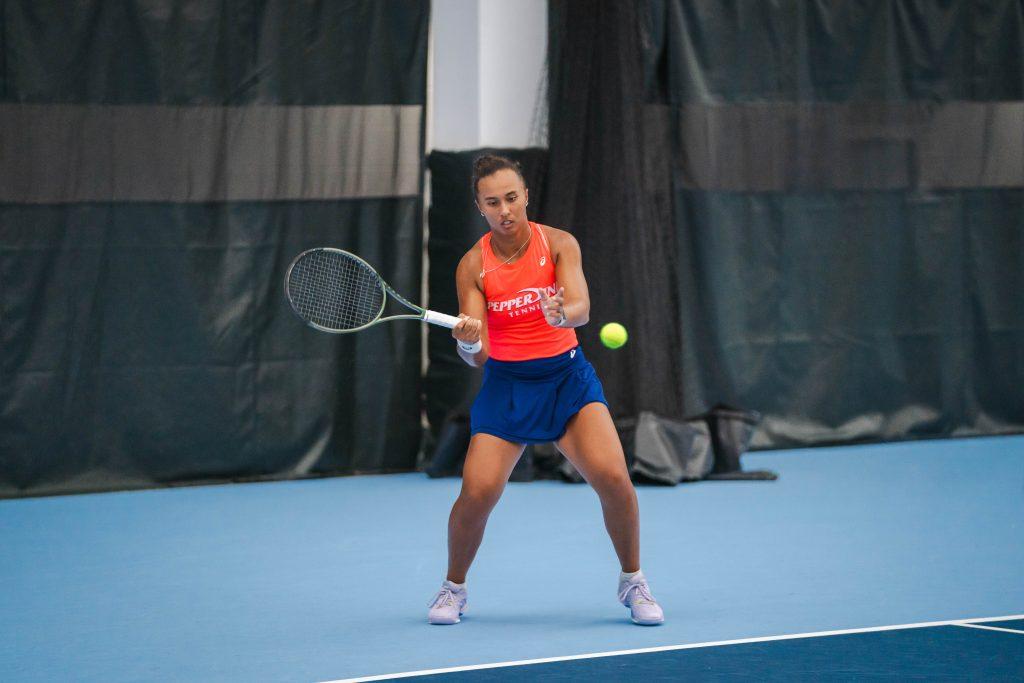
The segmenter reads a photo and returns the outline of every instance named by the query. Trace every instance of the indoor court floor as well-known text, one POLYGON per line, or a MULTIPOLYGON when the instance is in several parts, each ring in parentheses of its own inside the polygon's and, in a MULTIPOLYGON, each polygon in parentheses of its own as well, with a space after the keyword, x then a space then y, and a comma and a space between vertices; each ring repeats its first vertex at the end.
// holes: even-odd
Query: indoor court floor
POLYGON ((778 471, 775 482, 705 482, 674 487, 640 487, 643 568, 668 618, 662 627, 635 627, 615 598, 618 566, 602 525, 597 498, 588 487, 554 482, 511 483, 492 518, 469 580, 469 610, 460 625, 428 626, 426 605, 444 576, 447 515, 461 482, 409 474, 193 487, 0 501, 0 681, 323 681, 403 675, 433 680, 858 680, 863 679, 1024 680, 1024 435, 761 452, 744 456, 744 467, 778 471))

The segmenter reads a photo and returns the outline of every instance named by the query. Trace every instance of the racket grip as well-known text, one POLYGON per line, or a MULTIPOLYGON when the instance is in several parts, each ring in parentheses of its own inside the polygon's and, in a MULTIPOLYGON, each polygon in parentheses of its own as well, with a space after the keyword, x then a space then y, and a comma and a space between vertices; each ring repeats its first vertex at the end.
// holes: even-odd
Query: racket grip
POLYGON ((429 310, 426 310, 424 314, 424 321, 428 322, 428 323, 445 327, 451 329, 460 322, 460 318, 444 314, 429 310))

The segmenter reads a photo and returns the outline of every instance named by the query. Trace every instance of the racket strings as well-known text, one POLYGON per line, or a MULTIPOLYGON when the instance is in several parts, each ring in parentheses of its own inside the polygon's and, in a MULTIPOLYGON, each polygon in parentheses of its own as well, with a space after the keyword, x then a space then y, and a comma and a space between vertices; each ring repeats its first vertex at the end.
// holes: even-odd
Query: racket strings
POLYGON ((316 250, 308 253, 296 262, 289 275, 288 292, 293 306, 298 314, 310 322, 330 329, 347 330, 361 327, 375 320, 379 315, 383 306, 384 292, 378 275, 363 263, 345 254, 330 251, 316 250))

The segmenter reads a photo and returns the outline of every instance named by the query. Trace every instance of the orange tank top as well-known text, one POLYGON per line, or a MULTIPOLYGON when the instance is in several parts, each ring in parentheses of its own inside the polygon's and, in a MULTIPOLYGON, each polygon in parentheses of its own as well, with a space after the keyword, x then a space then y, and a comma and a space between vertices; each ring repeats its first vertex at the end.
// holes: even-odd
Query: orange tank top
POLYGON ((491 232, 480 239, 484 275, 482 279, 487 306, 487 321, 490 356, 500 361, 519 361, 556 356, 577 346, 578 342, 574 328, 555 328, 546 322, 541 306, 541 291, 553 296, 558 290, 555 280, 555 266, 546 237, 540 224, 530 222, 531 238, 525 253, 517 260, 503 266, 491 248, 491 232))

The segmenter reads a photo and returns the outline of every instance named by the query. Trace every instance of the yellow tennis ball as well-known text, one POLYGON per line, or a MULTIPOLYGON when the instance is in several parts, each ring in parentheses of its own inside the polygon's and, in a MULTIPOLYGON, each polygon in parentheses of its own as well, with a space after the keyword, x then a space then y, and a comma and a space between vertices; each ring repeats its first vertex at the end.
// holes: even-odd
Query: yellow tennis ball
POLYGON ((628 338, 627 332, 623 325, 616 322, 612 322, 604 325, 600 331, 600 338, 603 344, 607 347, 613 349, 619 348, 625 344, 628 338))

